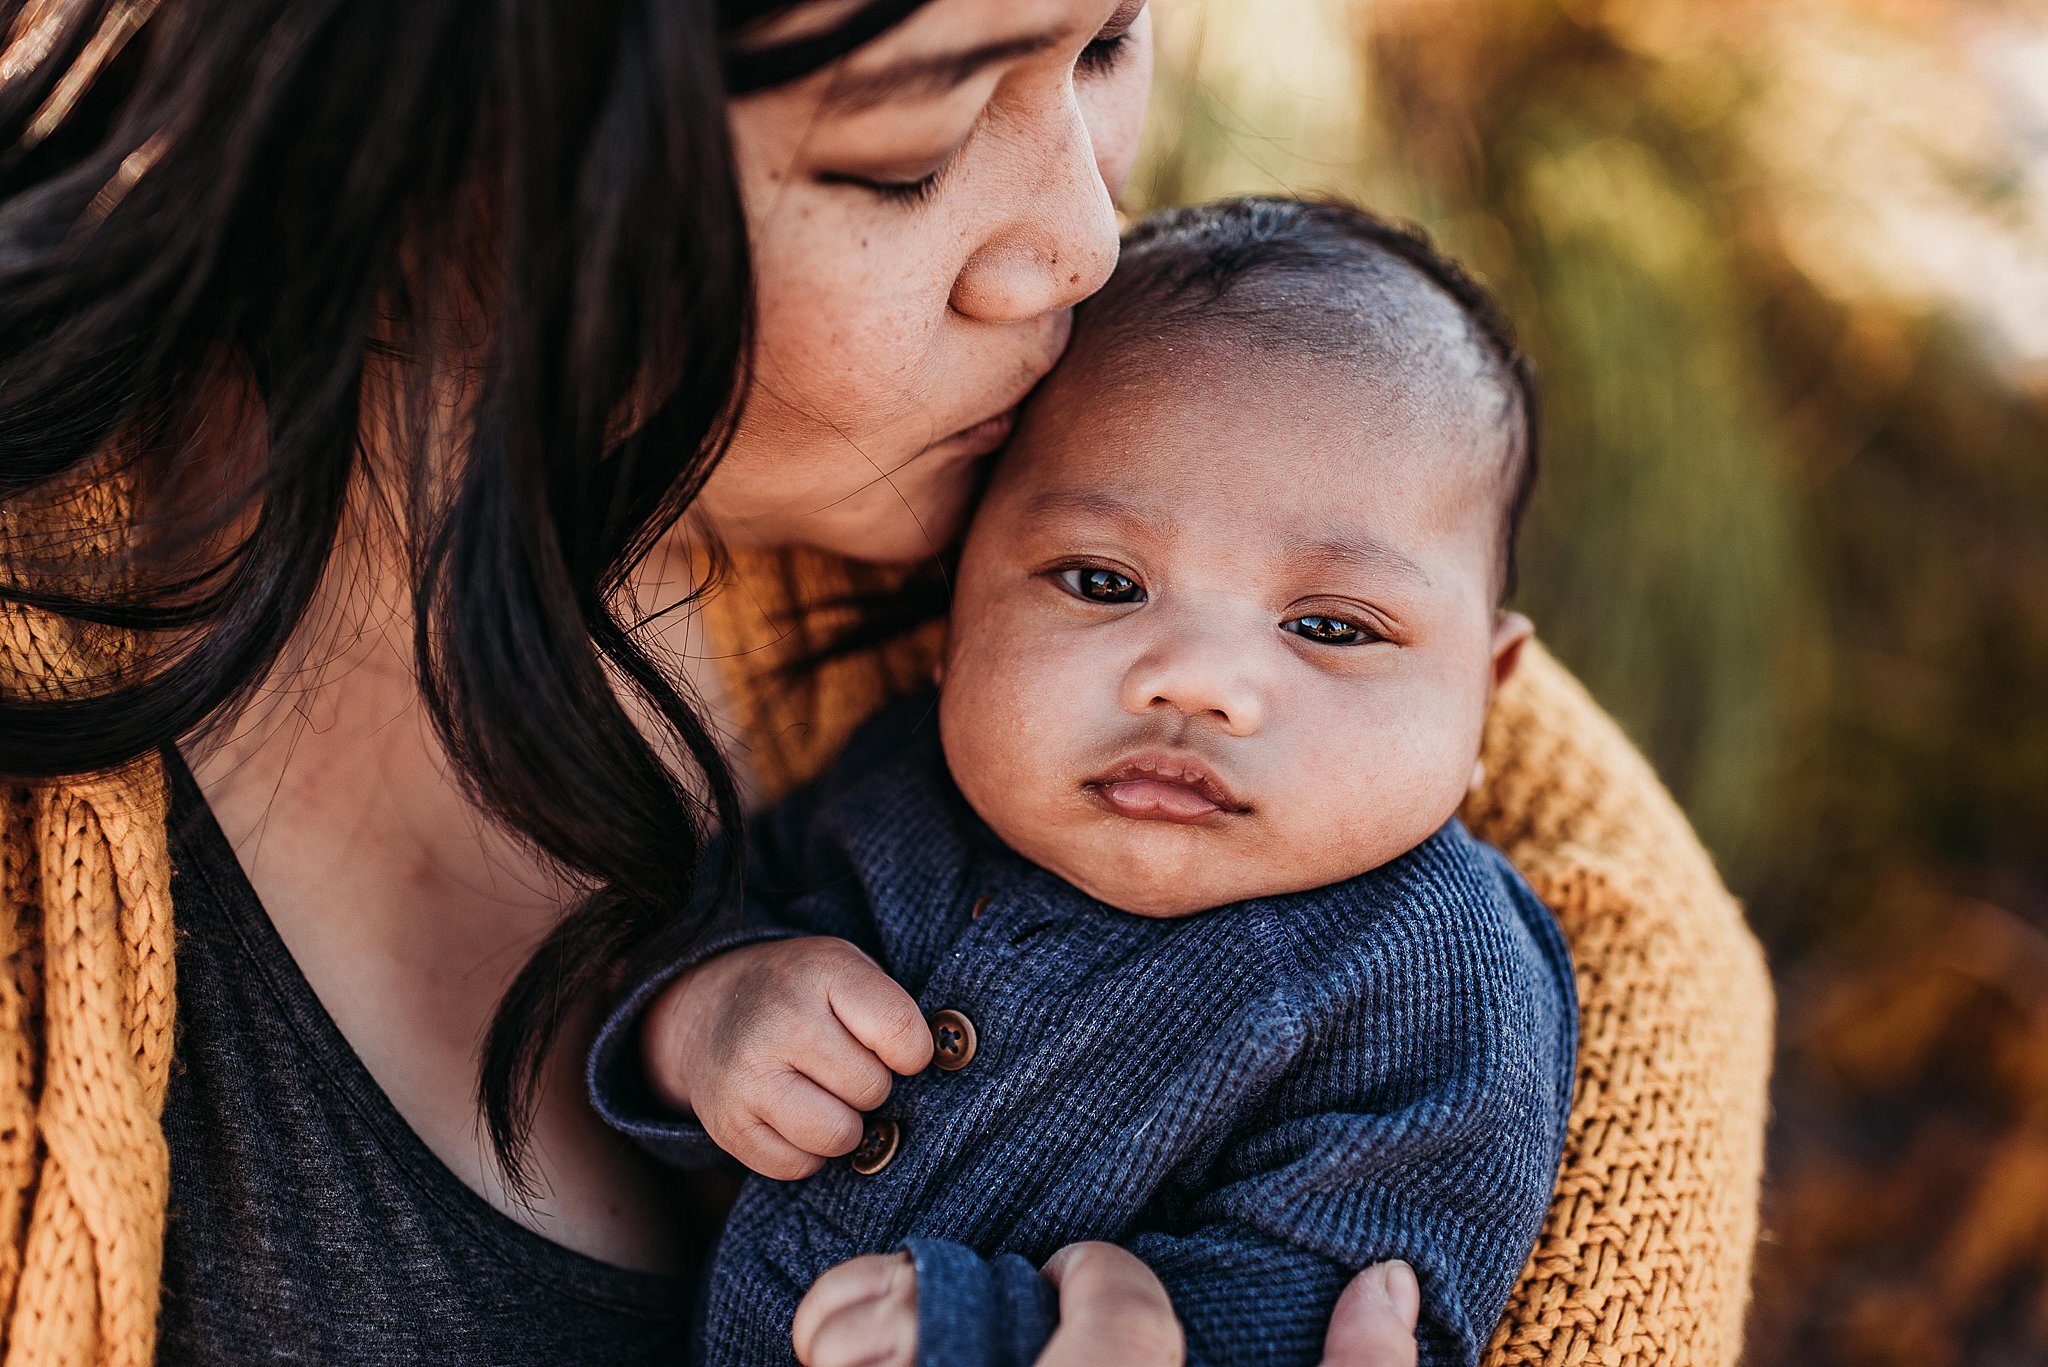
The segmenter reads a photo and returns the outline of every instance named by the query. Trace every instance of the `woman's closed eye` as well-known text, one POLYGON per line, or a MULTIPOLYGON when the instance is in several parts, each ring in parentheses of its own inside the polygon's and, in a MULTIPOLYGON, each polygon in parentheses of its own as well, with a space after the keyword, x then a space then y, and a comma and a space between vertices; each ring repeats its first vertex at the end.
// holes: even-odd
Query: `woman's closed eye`
POLYGON ((1096 37, 1085 46, 1076 61, 1075 68, 1079 76, 1088 77, 1104 74, 1114 69, 1129 48, 1131 33, 1145 7, 1144 0, 1126 0, 1096 37))
POLYGON ((890 203, 908 205, 922 204, 932 198, 951 162, 950 156, 946 162, 929 172, 913 178, 894 178, 835 172, 820 172, 817 178, 821 184, 856 187, 890 203))
POLYGON ((1127 26, 1124 31, 1108 36, 1097 37, 1085 46, 1076 61, 1076 70, 1083 78, 1105 74, 1116 67, 1130 44, 1130 33, 1127 26))
POLYGON ((1109 604, 1143 603, 1147 598, 1145 590, 1130 577, 1118 571, 1103 566, 1076 566, 1055 571, 1055 578, 1068 593, 1087 602, 1109 604))
POLYGON ((1350 646, 1370 644, 1388 639, 1368 625, 1356 620, 1323 614, 1306 614, 1281 622, 1281 629, 1318 644, 1337 646, 1350 646))

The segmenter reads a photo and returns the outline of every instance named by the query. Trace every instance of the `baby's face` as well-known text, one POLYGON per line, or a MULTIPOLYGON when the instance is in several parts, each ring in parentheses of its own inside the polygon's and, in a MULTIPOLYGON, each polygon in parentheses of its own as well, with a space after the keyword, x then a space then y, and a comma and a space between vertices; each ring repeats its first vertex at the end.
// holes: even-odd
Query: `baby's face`
POLYGON ((1500 500, 1488 415, 1430 396, 1426 381, 1370 381, 1348 364, 1301 362, 1217 343, 1183 345, 1139 366, 1074 356, 1032 404, 973 524, 963 557, 942 689, 941 729, 950 769, 969 803, 1012 848, 1100 900, 1135 914, 1174 917, 1244 899, 1335 884, 1411 850, 1451 816, 1470 786, 1490 692, 1512 663, 1527 626, 1494 608, 1500 500))

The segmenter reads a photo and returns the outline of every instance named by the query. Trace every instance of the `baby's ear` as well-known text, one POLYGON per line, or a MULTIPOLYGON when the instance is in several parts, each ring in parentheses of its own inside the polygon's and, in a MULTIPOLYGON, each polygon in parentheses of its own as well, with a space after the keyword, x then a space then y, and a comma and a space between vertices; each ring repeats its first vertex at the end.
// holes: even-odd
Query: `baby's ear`
POLYGON ((1503 611, 1497 613, 1492 645, 1491 688, 1496 691, 1511 678, 1518 664, 1524 647, 1533 636, 1533 626, 1529 619, 1520 613, 1503 611))

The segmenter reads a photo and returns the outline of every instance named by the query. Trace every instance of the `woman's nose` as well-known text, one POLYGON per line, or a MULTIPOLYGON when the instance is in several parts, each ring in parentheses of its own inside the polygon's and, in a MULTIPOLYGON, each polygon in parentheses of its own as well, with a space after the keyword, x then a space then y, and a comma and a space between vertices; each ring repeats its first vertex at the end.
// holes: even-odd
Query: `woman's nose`
POLYGON ((1072 306, 1102 287, 1116 263, 1119 239, 1116 215, 1081 111, 1069 93, 1059 107, 1046 115, 1060 126, 1048 138, 1018 140, 1019 151, 1035 145, 1043 154, 1017 159, 1017 184, 1008 192, 1009 215, 968 260, 955 281, 950 303, 957 313, 986 322, 1023 321, 1072 306))
POLYGON ((1263 723, 1263 694, 1243 641, 1185 631, 1167 631, 1130 666, 1122 680, 1119 700, 1125 711, 1140 716, 1167 709, 1192 719, 1209 718, 1230 736, 1248 736, 1257 732, 1263 723))

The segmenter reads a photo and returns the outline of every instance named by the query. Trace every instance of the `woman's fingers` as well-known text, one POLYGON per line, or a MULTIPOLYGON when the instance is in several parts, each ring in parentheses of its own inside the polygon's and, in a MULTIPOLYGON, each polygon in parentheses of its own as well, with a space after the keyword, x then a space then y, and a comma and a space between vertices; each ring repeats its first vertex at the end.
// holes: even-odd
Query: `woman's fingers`
POLYGON ((793 1321, 792 1345, 800 1363, 807 1367, 896 1367, 915 1361, 917 1334, 915 1269, 908 1254, 866 1255, 835 1266, 819 1277, 800 1303, 793 1321))
POLYGON ((1365 1269, 1355 1277, 1337 1302, 1327 1334, 1322 1367, 1415 1367, 1417 1359, 1416 1327, 1420 1304, 1419 1285, 1409 1264, 1396 1260, 1365 1269))
POLYGON ((1110 1243, 1088 1242, 1070 1245, 1056 1252, 1042 1270, 1059 1291, 1060 1324, 1037 1361, 1037 1367, 1094 1367, 1107 1362, 1122 1367, 1181 1367, 1185 1357, 1184 1335, 1163 1285, 1148 1267, 1129 1251, 1110 1243))

